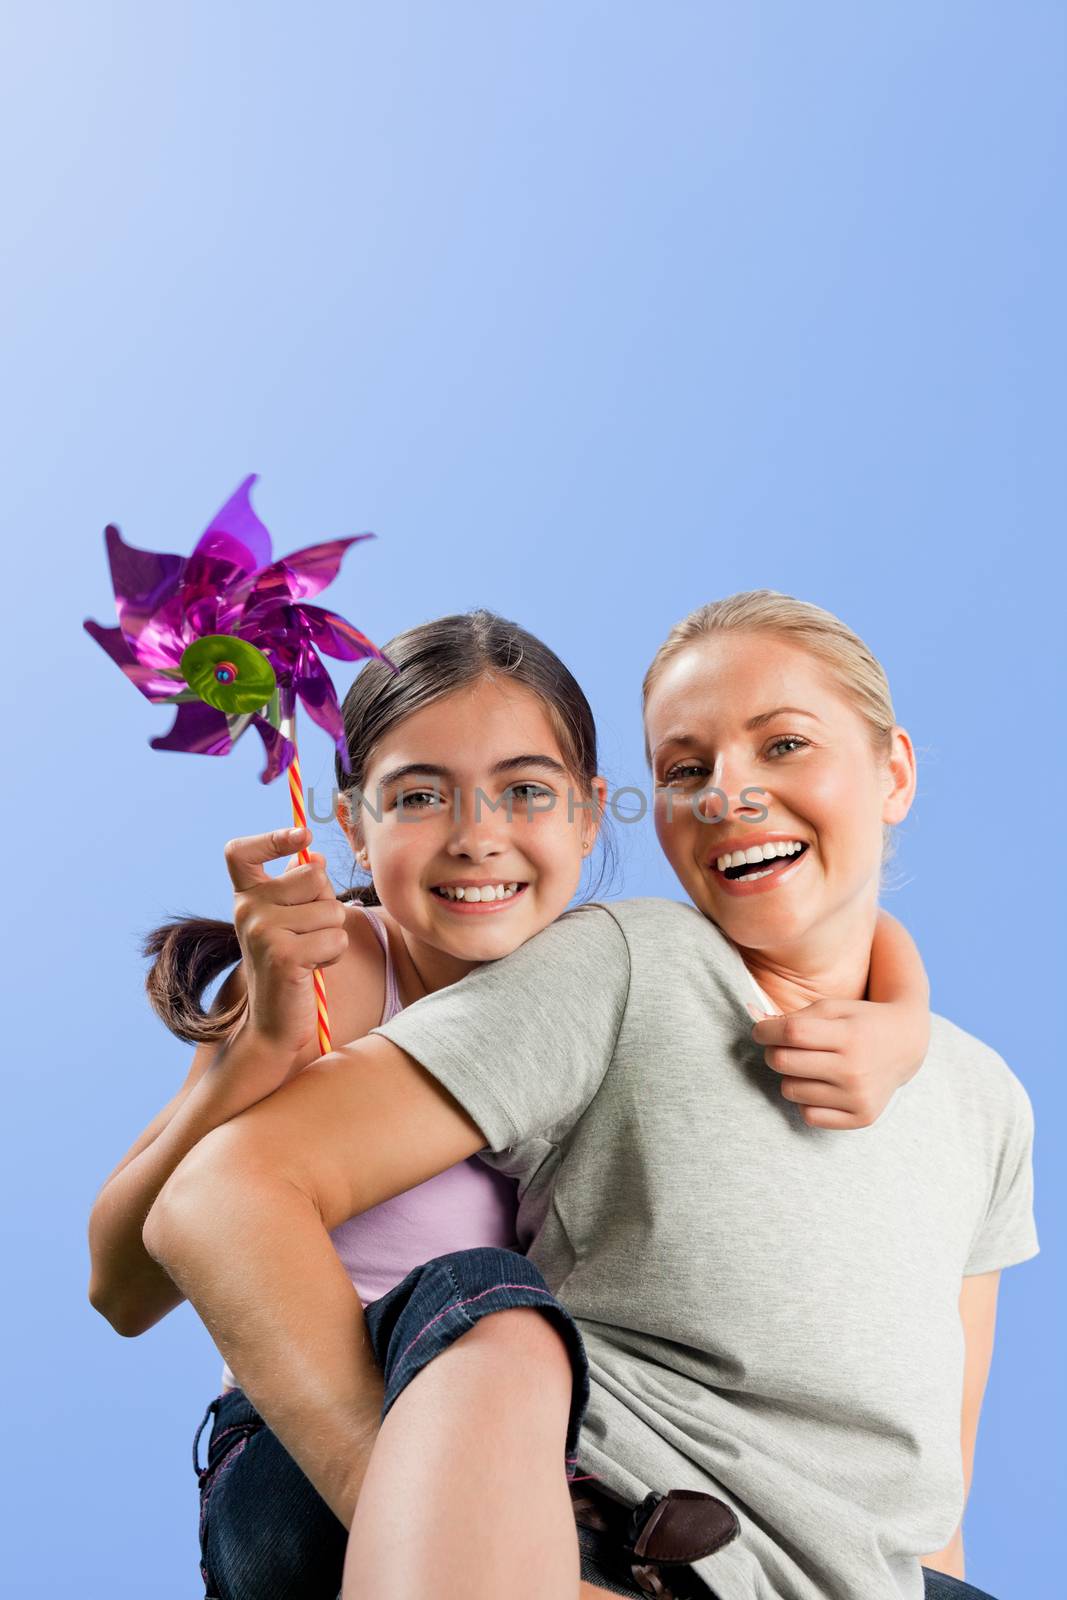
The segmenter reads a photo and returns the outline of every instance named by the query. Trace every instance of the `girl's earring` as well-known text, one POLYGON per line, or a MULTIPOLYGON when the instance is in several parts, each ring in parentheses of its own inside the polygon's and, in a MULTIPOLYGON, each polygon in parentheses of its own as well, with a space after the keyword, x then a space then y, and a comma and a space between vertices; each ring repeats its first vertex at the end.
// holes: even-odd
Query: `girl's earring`
POLYGON ((369 866, 369 856, 367 850, 360 850, 356 852, 356 859, 359 865, 366 871, 369 866))

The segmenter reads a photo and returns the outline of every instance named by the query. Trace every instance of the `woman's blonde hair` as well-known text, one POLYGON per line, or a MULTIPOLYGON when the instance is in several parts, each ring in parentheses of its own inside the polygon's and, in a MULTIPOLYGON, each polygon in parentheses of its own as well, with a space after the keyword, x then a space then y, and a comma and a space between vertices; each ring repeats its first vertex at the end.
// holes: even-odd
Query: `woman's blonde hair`
MULTIPOLYGON (((887 677, 880 663, 862 639, 833 614, 820 607, 773 590, 745 591, 700 607, 676 624, 656 653, 643 679, 643 708, 647 711, 649 696, 668 662, 699 639, 719 633, 768 633, 804 651, 828 667, 837 687, 866 724, 876 756, 888 756, 896 719, 887 677)), ((889 855, 891 828, 886 825, 883 860, 889 855)), ((646 731, 645 750, 647 760, 651 755, 646 731)))

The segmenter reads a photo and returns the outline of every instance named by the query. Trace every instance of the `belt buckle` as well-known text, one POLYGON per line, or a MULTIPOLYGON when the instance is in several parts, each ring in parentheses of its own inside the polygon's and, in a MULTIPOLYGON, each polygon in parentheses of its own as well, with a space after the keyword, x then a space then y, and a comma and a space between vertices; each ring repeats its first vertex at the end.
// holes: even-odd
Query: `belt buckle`
POLYGON ((739 1535, 741 1527, 733 1510, 720 1499, 701 1491, 672 1489, 665 1496, 650 1492, 630 1514, 626 1527, 625 1546, 635 1584, 643 1594, 655 1600, 688 1600, 695 1593, 690 1564, 714 1553, 739 1535))

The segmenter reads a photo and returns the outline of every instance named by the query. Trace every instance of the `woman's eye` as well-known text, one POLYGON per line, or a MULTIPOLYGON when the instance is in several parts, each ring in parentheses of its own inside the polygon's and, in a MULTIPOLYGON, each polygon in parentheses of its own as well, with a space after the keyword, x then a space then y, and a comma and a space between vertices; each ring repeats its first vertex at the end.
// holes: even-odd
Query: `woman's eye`
POLYGON ((772 751, 777 751, 783 746, 792 747, 785 752, 792 753, 792 749, 797 749, 805 747, 809 742, 797 736, 782 736, 773 741, 769 748, 772 751))
POLYGON ((706 775, 707 768, 699 764, 686 764, 682 763, 674 766, 666 772, 664 780, 666 783, 683 782, 689 779, 706 775))

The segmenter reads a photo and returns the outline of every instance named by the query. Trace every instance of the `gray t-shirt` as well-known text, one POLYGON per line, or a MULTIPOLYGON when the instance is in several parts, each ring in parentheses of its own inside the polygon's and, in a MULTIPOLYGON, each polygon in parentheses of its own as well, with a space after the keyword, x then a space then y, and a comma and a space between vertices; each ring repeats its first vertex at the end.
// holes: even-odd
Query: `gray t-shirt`
POLYGON ((1025 1090, 996 1053, 946 1020, 935 1016, 925 1065, 872 1127, 844 1132, 809 1128, 750 1037, 751 980, 734 947, 691 905, 647 899, 576 908, 504 960, 486 965, 375 1030, 405 1049, 450 1091, 486 1134, 489 1163, 519 1180, 518 1239, 583 1330, 593 1390, 581 1441, 580 1468, 633 1500, 674 1487, 708 1489, 735 1507, 742 1536, 694 1567, 723 1600, 922 1600, 921 1556, 943 1547, 958 1525, 963 1501, 960 1430, 964 1346, 957 1306, 962 1277, 1018 1263, 1038 1251, 1031 1206, 1032 1113, 1025 1090))

